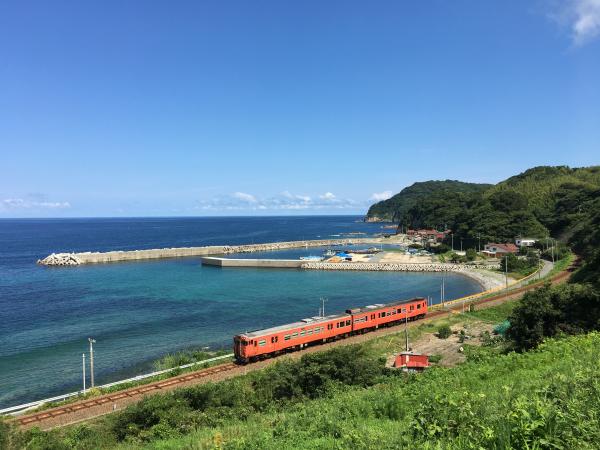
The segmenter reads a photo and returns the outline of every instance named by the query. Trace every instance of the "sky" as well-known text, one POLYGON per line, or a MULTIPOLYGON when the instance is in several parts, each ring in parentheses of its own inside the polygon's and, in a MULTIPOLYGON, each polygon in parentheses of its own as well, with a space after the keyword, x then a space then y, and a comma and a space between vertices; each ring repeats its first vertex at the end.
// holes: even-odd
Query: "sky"
POLYGON ((600 0, 396 1, 90 1, 6 1, 0 2, 0 217, 193 216, 219 215, 364 214, 371 203, 386 198, 417 181, 444 179, 494 183, 537 165, 582 166, 600 164, 600 0))

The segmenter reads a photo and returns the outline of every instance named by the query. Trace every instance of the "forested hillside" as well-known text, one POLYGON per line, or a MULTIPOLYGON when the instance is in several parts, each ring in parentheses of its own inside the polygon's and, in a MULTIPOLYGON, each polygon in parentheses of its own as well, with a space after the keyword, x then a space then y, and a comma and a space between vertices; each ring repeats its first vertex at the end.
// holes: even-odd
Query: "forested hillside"
POLYGON ((457 237, 472 238, 480 236, 485 240, 509 241, 516 236, 541 237, 552 236, 573 242, 586 238, 581 235, 595 210, 600 196, 600 166, 578 168, 542 166, 530 169, 493 186, 464 183, 453 181, 416 183, 388 200, 372 205, 367 215, 369 219, 374 217, 391 219, 405 226, 416 228, 429 227, 440 229, 450 228, 457 237))
POLYGON ((434 181, 418 182, 404 189, 399 193, 388 199, 377 203, 371 206, 367 214, 367 220, 377 220, 399 222, 405 222, 406 215, 411 209, 425 200, 435 196, 442 196, 445 198, 453 198, 457 196, 468 198, 467 197, 478 194, 493 186, 489 184, 468 183, 452 180, 447 180, 443 181, 434 181))

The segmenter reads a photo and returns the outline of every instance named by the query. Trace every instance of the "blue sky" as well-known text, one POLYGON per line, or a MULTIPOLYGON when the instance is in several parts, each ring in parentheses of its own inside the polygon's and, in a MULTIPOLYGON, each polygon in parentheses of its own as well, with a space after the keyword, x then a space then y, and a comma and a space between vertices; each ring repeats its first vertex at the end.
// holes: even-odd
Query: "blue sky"
POLYGON ((277 1, 75 2, 3 1, 0 5, 0 217, 202 215, 364 213, 369 204, 418 181, 438 178, 493 183, 533 166, 547 164, 585 165, 600 164, 600 0, 525 1, 359 1, 277 1))

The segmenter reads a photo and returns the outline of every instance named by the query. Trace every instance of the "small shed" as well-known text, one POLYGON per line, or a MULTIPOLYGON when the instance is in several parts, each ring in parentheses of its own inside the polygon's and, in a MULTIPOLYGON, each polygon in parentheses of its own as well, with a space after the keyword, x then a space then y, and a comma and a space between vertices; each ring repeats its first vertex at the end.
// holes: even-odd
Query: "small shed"
POLYGON ((395 360, 394 367, 403 369, 408 370, 421 371, 430 366, 429 362, 428 355, 425 355, 408 351, 404 351, 397 355, 395 360))

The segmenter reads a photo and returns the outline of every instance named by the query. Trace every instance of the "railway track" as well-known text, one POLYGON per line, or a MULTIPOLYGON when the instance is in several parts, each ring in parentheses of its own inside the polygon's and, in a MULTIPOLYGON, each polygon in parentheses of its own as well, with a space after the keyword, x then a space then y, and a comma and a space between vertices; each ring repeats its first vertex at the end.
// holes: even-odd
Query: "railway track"
MULTIPOLYGON (((234 375, 246 373, 246 367, 231 363, 226 363, 217 366, 181 375, 117 392, 30 414, 17 417, 14 421, 23 428, 29 428, 35 426, 45 429, 72 424, 113 412, 140 400, 145 396, 167 391, 208 381, 220 381, 224 373, 235 371, 234 375)), ((473 304, 488 307, 500 302, 517 298, 522 294, 545 284, 549 280, 541 280, 506 292, 470 302, 473 304)), ((424 320, 430 320, 446 315, 449 311, 461 309, 461 305, 452 305, 445 309, 441 309, 430 312, 424 320)), ((553 284, 562 283, 568 279, 576 264, 566 270, 555 275, 549 281, 553 284)), ((377 331, 363 335, 359 335, 345 339, 351 343, 356 338, 368 336, 374 337, 396 332, 391 328, 382 328, 377 331)), ((249 369, 259 369, 271 363, 275 359, 268 359, 248 366, 249 369)), ((317 347, 311 347, 317 351, 328 348, 331 344, 324 344, 317 347)))

